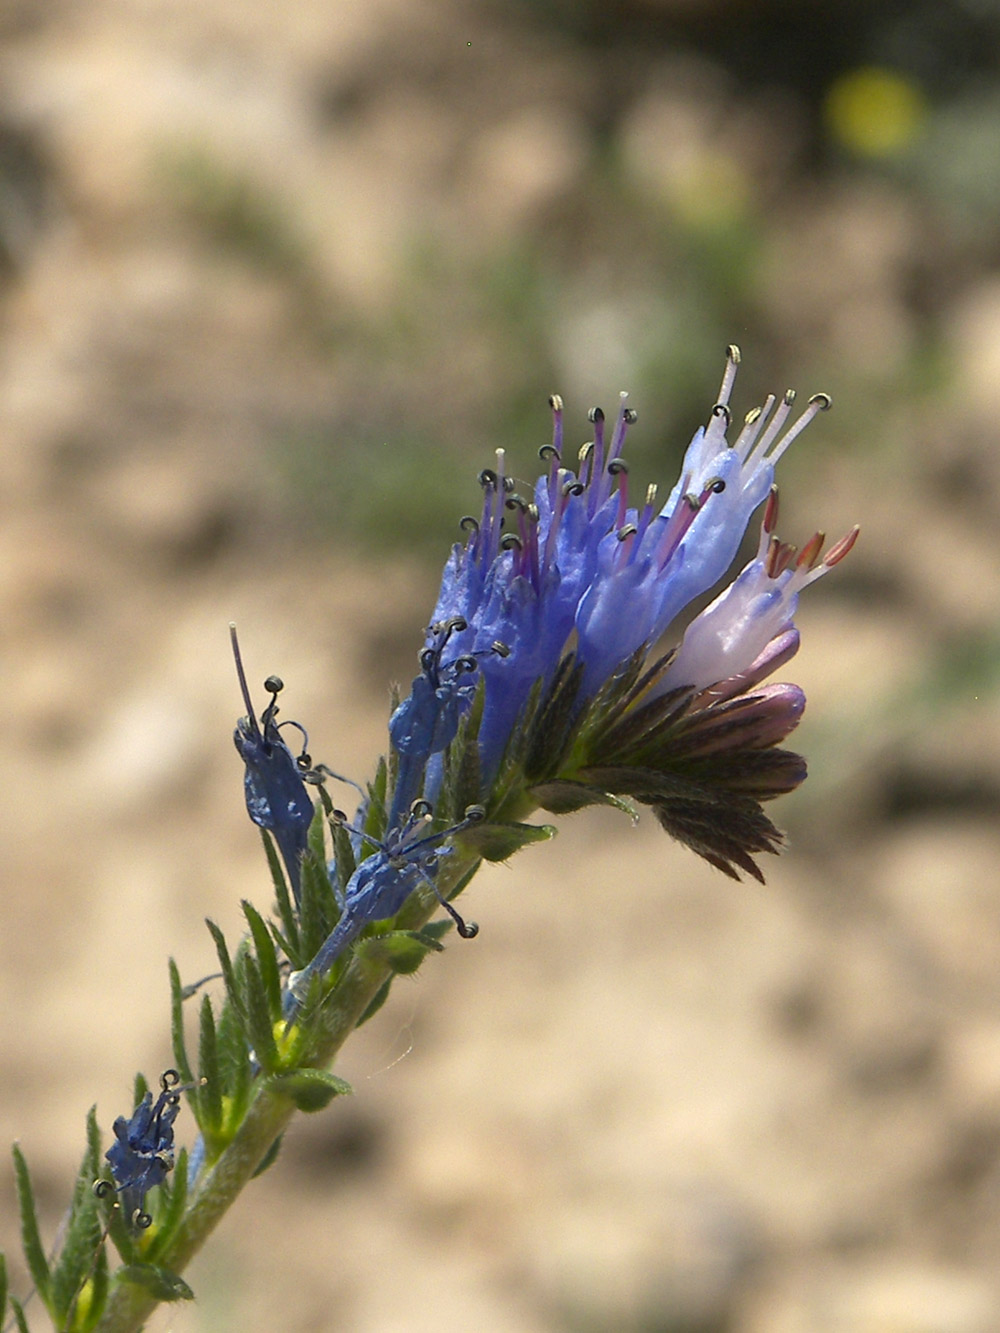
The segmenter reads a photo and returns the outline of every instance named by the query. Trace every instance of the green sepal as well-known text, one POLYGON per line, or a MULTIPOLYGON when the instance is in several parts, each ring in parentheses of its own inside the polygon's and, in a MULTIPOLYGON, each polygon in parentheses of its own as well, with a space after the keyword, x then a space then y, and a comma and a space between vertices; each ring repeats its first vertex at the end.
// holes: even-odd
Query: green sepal
POLYGON ((456 840, 469 847, 485 860, 492 862, 504 861, 525 846, 549 840, 557 831, 553 825, 534 825, 516 822, 506 823, 485 823, 473 825, 456 835, 456 840))
POLYGON ((216 1136, 221 1128, 223 1118, 221 1073, 218 1052, 217 1032, 213 1008, 210 997, 206 994, 202 1000, 199 1031, 199 1073, 197 1106, 196 1110, 199 1126, 207 1136, 216 1136))
POLYGON ((357 867, 356 859, 348 830, 340 821, 332 821, 331 826, 331 833, 334 855, 334 861, 338 882, 338 886, 342 894, 346 891, 346 887, 357 867))
POLYGON ((266 924, 253 906, 247 900, 241 900, 241 906, 250 927, 262 980, 264 984, 270 1010, 273 1018, 280 1017, 282 1003, 281 982, 274 942, 266 924))
POLYGON ((272 1077, 268 1084, 269 1088, 291 1100, 300 1111, 308 1113, 324 1110, 335 1097, 353 1094, 353 1089, 349 1083, 328 1071, 317 1069, 305 1068, 272 1077))
POLYGON ((600 805, 615 807, 634 818, 638 818, 638 812, 632 804, 610 792, 568 779, 556 779, 530 788, 530 794, 541 808, 553 814, 570 814, 589 806, 600 805))
MULTIPOLYGON (((380 842, 384 839, 387 818, 389 781, 388 767, 385 757, 381 756, 378 762, 374 778, 368 785, 368 800, 363 827, 364 832, 380 842)), ((376 849, 373 845, 371 851, 376 849)))
POLYGON ((184 1032, 183 1003, 183 990, 178 967, 172 957, 169 961, 169 969, 171 996, 171 1036, 174 1061, 183 1082, 194 1083, 193 1071, 187 1053, 184 1032))
POLYGON ((248 1037, 253 1046, 257 1060, 266 1073, 274 1072, 279 1063, 279 1057, 273 1029, 273 1022, 263 981, 255 959, 248 951, 242 951, 239 960, 239 973, 242 984, 242 996, 248 1037))
POLYGON ((131 1232, 124 1217, 122 1208, 118 1204, 116 1192, 109 1171, 100 1178, 108 1182, 109 1187, 107 1195, 99 1200, 100 1211, 109 1236, 123 1262, 127 1264, 132 1262, 140 1255, 136 1236, 131 1232))
POLYGON ((293 905, 283 866, 272 838, 265 830, 261 830, 264 845, 276 897, 278 912, 281 919, 284 934, 291 948, 289 952, 290 956, 297 955, 299 950, 299 938, 297 914, 293 905))
POLYGON ((226 941, 222 930, 210 919, 206 918, 206 924, 213 938, 219 960, 225 986, 230 1002, 244 1020, 246 1016, 243 1006, 243 998, 240 991, 226 941))
MULTIPOLYGON (((74 1187, 66 1233, 58 1258, 51 1270, 51 1309, 58 1326, 76 1330, 80 1326, 75 1309, 84 1284, 95 1269, 102 1236, 97 1199, 93 1191, 93 1185, 100 1172, 100 1134, 96 1118, 96 1107, 91 1107, 87 1120, 87 1145, 74 1187)), ((99 1311, 93 1313, 95 1323, 99 1311)))
POLYGON ((553 680, 543 700, 538 704, 534 716, 523 726, 524 733, 529 739, 523 761, 523 772, 528 782, 558 771, 571 747, 574 736, 580 725, 581 715, 577 705, 580 686, 583 676, 583 666, 569 653, 560 662, 553 680))
POLYGON ((10 1307, 14 1317, 18 1333, 30 1333, 30 1331, 22 1306, 13 1296, 9 1298, 10 1307))
POLYGON ((261 1175, 272 1166, 277 1159, 279 1155, 283 1139, 283 1135, 278 1135, 266 1152, 258 1165, 252 1174, 251 1179, 254 1179, 261 1175))
POLYGON ((34 1196, 27 1163, 17 1143, 12 1148, 21 1224, 21 1241, 28 1268, 40 1297, 51 1312, 51 1273, 41 1240, 37 1219, 34 1196))
POLYGON ((146 1290, 160 1302, 175 1302, 181 1300, 194 1300, 194 1294, 191 1288, 181 1277, 162 1266, 150 1263, 138 1263, 125 1266, 118 1270, 114 1277, 116 1281, 138 1286, 146 1290))
POLYGON ((396 975, 410 975, 417 970, 429 952, 441 952, 444 946, 431 936, 423 936, 417 931, 392 931, 364 939, 358 944, 356 952, 360 955, 364 963, 388 967, 396 975))

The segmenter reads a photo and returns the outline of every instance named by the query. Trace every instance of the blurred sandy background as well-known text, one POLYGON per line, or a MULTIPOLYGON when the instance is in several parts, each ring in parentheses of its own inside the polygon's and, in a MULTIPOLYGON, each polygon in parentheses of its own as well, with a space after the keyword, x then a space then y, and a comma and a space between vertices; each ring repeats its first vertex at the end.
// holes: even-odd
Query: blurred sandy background
MULTIPOLYGON (((132 1073, 166 1067, 167 953, 192 980, 214 966, 204 915, 237 932, 240 895, 268 904, 267 871, 244 811, 231 729, 240 709, 225 628, 236 619, 253 681, 278 671, 318 758, 362 778, 383 746, 389 680, 409 681, 442 559, 497 443, 529 477, 549 430, 545 395, 558 389, 581 442, 587 408, 627 387, 641 415, 629 456, 638 485, 673 482, 680 451, 713 401, 728 340, 744 345, 737 409, 789 384, 836 401, 782 467, 785 538, 864 527, 852 559, 807 596, 795 671, 811 702, 796 739, 813 766, 806 789, 773 809, 794 844, 760 886, 731 884, 644 823, 579 815, 551 845, 481 875, 464 902, 483 927, 475 943, 454 942, 351 1043, 340 1067, 358 1096, 292 1130, 278 1165, 253 1187, 189 1275, 201 1303, 156 1315, 153 1330, 543 1333, 990 1333, 1000 1327, 1000 711, 1000 471, 995 422, 1000 392, 1000 90, 994 65, 1000 14, 992 0, 878 4, 719 0, 284 0, 7 0, 0 12, 0 653, 2 700, 0 1143, 19 1137, 33 1165, 49 1237, 59 1222, 92 1102, 105 1128, 130 1105, 132 1073)), ((0 1170, 0 1241, 17 1267, 12 1179, 0 1170)))

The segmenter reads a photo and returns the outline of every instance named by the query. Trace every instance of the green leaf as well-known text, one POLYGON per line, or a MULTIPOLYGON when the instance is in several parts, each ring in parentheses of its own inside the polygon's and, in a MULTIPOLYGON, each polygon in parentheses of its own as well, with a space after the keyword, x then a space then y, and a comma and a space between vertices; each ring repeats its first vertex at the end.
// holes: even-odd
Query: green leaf
POLYGON ((243 1021, 230 1003, 226 1000, 216 1021, 216 1033, 221 1086, 225 1094, 232 1098, 232 1118, 238 1122, 247 1103, 253 1074, 251 1066, 250 1049, 243 1021))
POLYGON ((277 1160, 283 1140, 283 1135, 279 1135, 273 1142, 252 1174, 251 1179, 256 1178, 264 1173, 277 1160))
POLYGON ((49 1307, 51 1299, 51 1273, 41 1240, 37 1219, 34 1197, 27 1163, 18 1144, 13 1144, 13 1151, 16 1185, 20 1212, 22 1244, 27 1264, 36 1288, 43 1302, 49 1307))
POLYGON ((348 882, 356 869, 356 859, 348 830, 342 823, 334 821, 331 826, 335 865, 338 882, 341 893, 345 891, 348 882))
POLYGON ((263 981, 255 959, 249 952, 243 951, 239 959, 239 971, 242 982, 243 1002, 248 1034, 258 1061, 265 1071, 270 1072, 275 1069, 279 1061, 272 1020, 263 981))
POLYGON ((6 1322, 6 1317, 8 1290, 8 1281, 5 1255, 0 1251, 0 1327, 6 1322))
POLYGON ((188 1155, 186 1147, 182 1147, 178 1153, 174 1171, 160 1186, 160 1205, 157 1212, 155 1233, 148 1237, 144 1249, 144 1257, 152 1262, 168 1248, 184 1215, 188 1194, 188 1155))
POLYGON ((117 1271, 116 1280, 129 1283, 143 1288, 162 1302, 172 1302, 195 1299, 191 1288, 180 1276, 161 1266, 149 1263, 129 1264, 117 1271))
POLYGON ((634 806, 611 793, 579 782, 562 779, 555 779, 529 789, 531 794, 541 808, 553 814, 564 814, 573 813, 588 806, 601 805, 614 807, 636 818, 638 814, 634 806))
POLYGON ((299 938, 297 914, 293 905, 283 866, 272 838, 265 830, 261 830, 264 846, 275 891, 278 910, 285 936, 294 952, 289 954, 293 962, 298 962, 299 938))
POLYGON ((328 1071, 316 1069, 301 1069, 274 1076, 269 1083, 270 1088, 291 1100, 300 1111, 308 1113, 323 1110, 337 1096, 353 1094, 353 1089, 349 1083, 328 1071))
POLYGON ((226 989, 229 999, 238 1013, 245 1018, 245 1014, 242 1006, 242 998, 237 982, 233 966, 223 932, 212 920, 206 918, 206 924, 213 938, 215 944, 226 989))
POLYGON ((248 901, 242 900, 241 906, 250 927, 256 952, 258 965, 265 988, 272 1017, 276 1019, 280 1016, 282 1003, 281 982, 274 942, 266 924, 253 906, 248 901))
POLYGON ((222 1083, 218 1052, 217 1034, 213 1008, 210 997, 204 995, 200 1011, 199 1070, 197 1117, 199 1125, 207 1135, 216 1135, 221 1128, 223 1115, 222 1096, 222 1083))
POLYGON ((327 856, 325 832, 326 828, 326 817, 321 805, 314 805, 314 814, 307 832, 307 841, 308 849, 319 862, 325 864, 327 856))
POLYGON ((556 834, 556 828, 551 825, 533 825, 522 823, 482 823, 471 827, 456 836, 456 840, 471 848, 486 860, 491 862, 504 861, 520 849, 528 845, 548 840, 556 834))
POLYGON ((317 858, 311 850, 307 850, 302 859, 300 931, 300 940, 304 955, 310 957, 315 955, 339 918, 340 910, 330 881, 325 859, 317 858))
POLYGON ((21 1304, 14 1298, 10 1296, 10 1306, 14 1316, 18 1333, 31 1333, 21 1304))
POLYGON ((183 1005, 183 990, 178 969, 175 961, 172 957, 169 961, 169 970, 171 994, 171 1032, 174 1061, 183 1082, 194 1083, 193 1072, 187 1055, 184 1032, 183 1005))
POLYGON ((97 1200, 92 1187, 100 1169, 94 1148, 101 1143, 96 1118, 96 1108, 92 1107, 88 1115, 87 1128, 87 1146, 74 1187, 69 1219, 59 1257, 52 1269, 51 1301, 56 1321, 63 1326, 76 1322, 70 1318, 83 1286, 94 1271, 98 1253, 103 1240, 97 1200))

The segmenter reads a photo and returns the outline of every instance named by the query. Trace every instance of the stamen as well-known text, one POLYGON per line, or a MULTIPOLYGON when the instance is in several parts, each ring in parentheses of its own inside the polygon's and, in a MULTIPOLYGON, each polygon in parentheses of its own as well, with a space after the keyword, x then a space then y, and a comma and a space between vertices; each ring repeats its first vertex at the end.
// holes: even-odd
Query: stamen
POLYGON ((832 404, 830 396, 824 393, 814 395, 810 398, 806 409, 785 435, 777 443, 769 456, 769 462, 774 465, 793 442, 820 412, 828 410, 832 404))
POLYGON ((825 534, 821 532, 816 532, 805 545, 800 552, 796 561, 796 569, 801 570, 811 570, 816 564, 820 556, 825 540, 825 534))
POLYGON ((744 420, 744 424, 732 447, 744 461, 750 454, 754 443, 763 428, 774 405, 775 399, 773 395, 768 395, 761 407, 755 407, 748 412, 744 420))

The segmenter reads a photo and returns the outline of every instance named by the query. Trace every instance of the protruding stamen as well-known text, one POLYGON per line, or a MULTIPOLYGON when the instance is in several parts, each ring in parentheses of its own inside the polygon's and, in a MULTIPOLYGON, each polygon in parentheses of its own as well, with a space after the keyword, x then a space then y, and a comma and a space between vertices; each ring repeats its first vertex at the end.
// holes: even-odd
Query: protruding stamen
POLYGON ((824 557, 823 563, 827 568, 831 568, 838 563, 848 554, 855 544, 860 532, 860 526, 855 526, 852 530, 837 542, 824 557))
POLYGON ((769 456, 769 460, 773 465, 777 462, 791 444, 821 411, 827 411, 832 403, 830 396, 824 393, 812 395, 805 410, 789 430, 777 443, 769 456))
POLYGON ((779 509, 779 493, 777 485, 771 485, 762 522, 762 529, 764 533, 771 534, 775 529, 777 525, 779 509))
POLYGON ((800 570, 811 570, 816 564, 820 556, 825 539, 825 534, 821 532, 816 532, 805 545, 800 552, 796 561, 796 568, 800 570))

